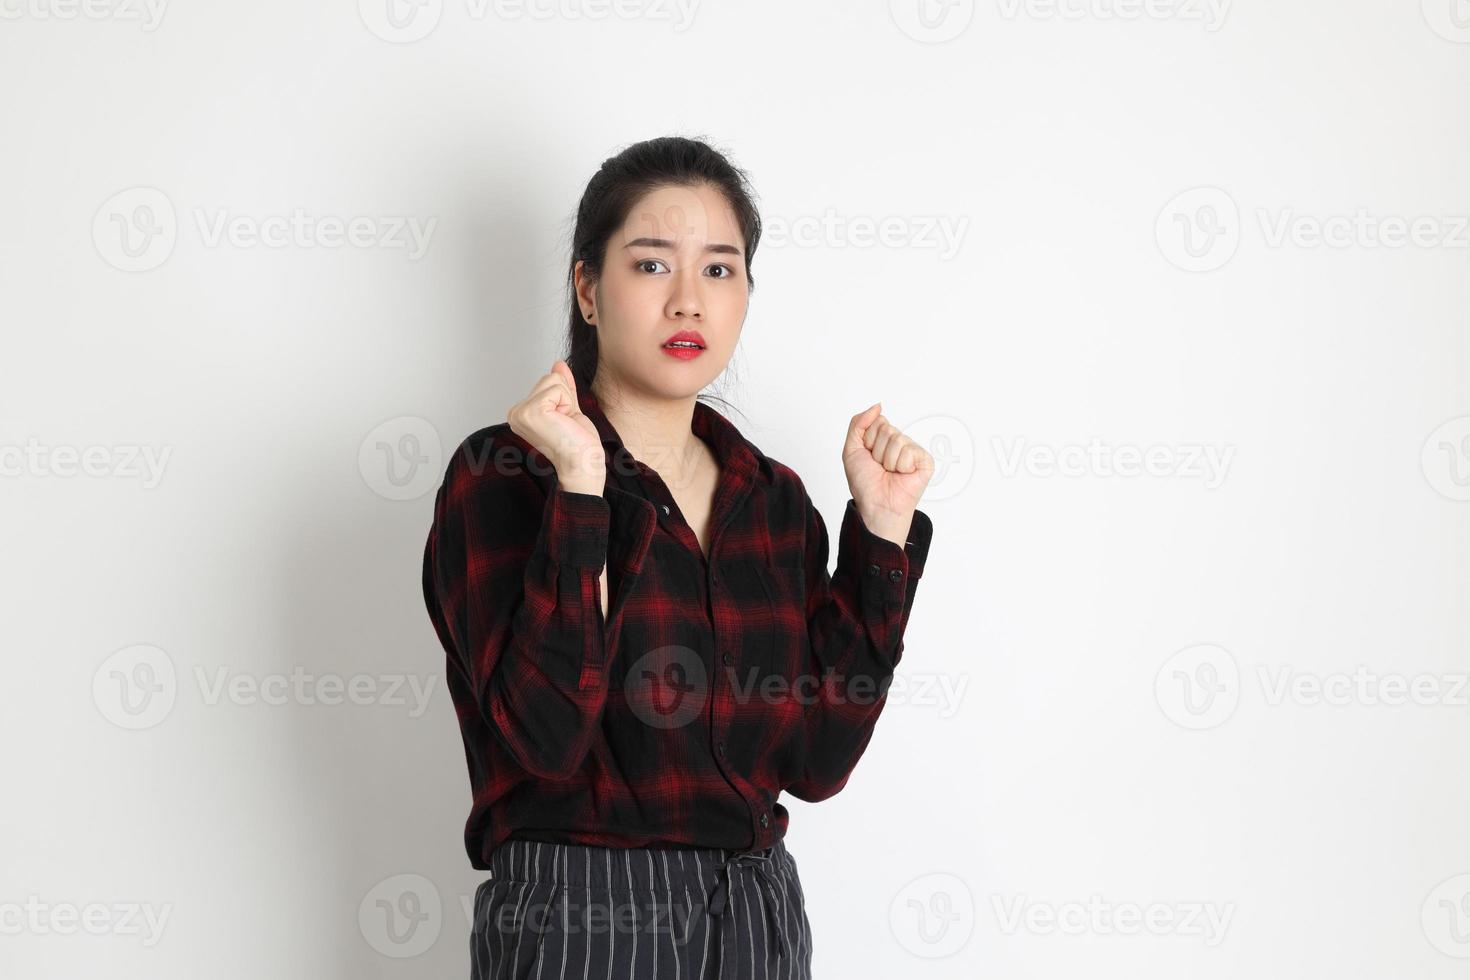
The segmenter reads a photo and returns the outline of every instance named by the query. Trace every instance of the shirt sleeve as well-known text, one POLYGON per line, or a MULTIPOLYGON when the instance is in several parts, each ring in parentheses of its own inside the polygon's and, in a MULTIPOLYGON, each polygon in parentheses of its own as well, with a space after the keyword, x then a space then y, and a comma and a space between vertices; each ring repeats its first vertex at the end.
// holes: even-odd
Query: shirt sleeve
POLYGON ((467 439, 452 459, 437 495, 424 558, 424 590, 429 612, 447 654, 449 667, 462 673, 489 727, 526 772, 548 779, 568 779, 584 762, 605 706, 607 683, 599 577, 607 555, 611 507, 603 496, 565 491, 552 473, 540 482, 525 467, 493 462, 488 444, 473 452, 467 439))
POLYGON ((807 740, 803 778, 785 789, 796 798, 813 802, 828 798, 843 788, 870 740, 903 648, 903 637, 932 536, 932 520, 921 510, 914 511, 905 546, 880 537, 866 527, 852 499, 848 500, 841 525, 836 570, 828 575, 828 537, 824 521, 808 497, 805 502, 806 610, 814 676, 811 702, 807 708, 807 740))

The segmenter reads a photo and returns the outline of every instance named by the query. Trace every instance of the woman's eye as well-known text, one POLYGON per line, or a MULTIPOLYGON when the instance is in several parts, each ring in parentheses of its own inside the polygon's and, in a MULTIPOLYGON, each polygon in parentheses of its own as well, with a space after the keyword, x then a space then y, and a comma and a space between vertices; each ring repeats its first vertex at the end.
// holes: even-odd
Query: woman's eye
MULTIPOLYGON (((643 269, 644 266, 653 265, 658 266, 663 264, 659 259, 645 259, 640 261, 636 264, 638 268, 643 269)), ((652 270, 644 270, 652 272, 657 271, 656 269, 652 270)))
POLYGON ((727 265, 721 264, 717 264, 710 267, 711 270, 723 270, 723 275, 717 276, 714 278, 727 278, 734 275, 734 270, 727 265))

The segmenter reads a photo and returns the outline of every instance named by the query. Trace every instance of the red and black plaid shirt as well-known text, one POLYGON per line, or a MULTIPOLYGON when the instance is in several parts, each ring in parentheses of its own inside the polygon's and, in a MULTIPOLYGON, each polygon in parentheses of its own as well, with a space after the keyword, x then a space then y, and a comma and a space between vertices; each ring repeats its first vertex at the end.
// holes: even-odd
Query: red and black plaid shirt
POLYGON ((903 645, 903 634, 931 538, 931 519, 916 510, 905 548, 869 532, 849 498, 841 526, 835 572, 828 573, 828 532, 796 472, 756 450, 716 409, 696 401, 691 430, 708 443, 722 467, 711 514, 709 560, 659 474, 632 457, 588 390, 579 390, 580 409, 594 421, 608 455, 603 496, 563 491, 548 460, 502 423, 476 431, 455 450, 438 493, 424 557, 423 588, 429 614, 447 655, 448 683, 461 727, 474 797, 464 836, 473 868, 489 869, 489 853, 507 837, 614 847, 765 848, 785 835, 789 812, 777 800, 782 789, 803 801, 823 800, 842 789, 871 737, 903 645), (599 574, 607 561, 608 614, 601 610, 599 574))

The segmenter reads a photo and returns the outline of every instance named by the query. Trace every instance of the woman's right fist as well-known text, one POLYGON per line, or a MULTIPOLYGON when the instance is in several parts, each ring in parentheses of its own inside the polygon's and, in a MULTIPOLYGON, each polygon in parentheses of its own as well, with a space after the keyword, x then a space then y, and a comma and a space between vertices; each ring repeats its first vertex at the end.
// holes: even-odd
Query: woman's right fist
POLYGON ((512 431, 534 447, 552 463, 561 486, 568 491, 602 495, 605 481, 606 463, 600 435, 591 419, 580 411, 575 380, 565 360, 554 361, 551 372, 539 379, 528 396, 509 410, 508 421, 512 431))

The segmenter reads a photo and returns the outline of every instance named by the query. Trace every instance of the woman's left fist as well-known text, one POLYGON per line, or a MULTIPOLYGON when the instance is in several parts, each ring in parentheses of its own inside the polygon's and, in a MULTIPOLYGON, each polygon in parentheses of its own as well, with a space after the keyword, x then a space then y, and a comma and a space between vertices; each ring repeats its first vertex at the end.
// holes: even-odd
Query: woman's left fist
POLYGON ((935 468, 932 456, 880 414, 881 406, 879 401, 850 420, 843 452, 843 463, 851 494, 861 517, 871 531, 901 545, 905 543, 912 516, 935 468))

